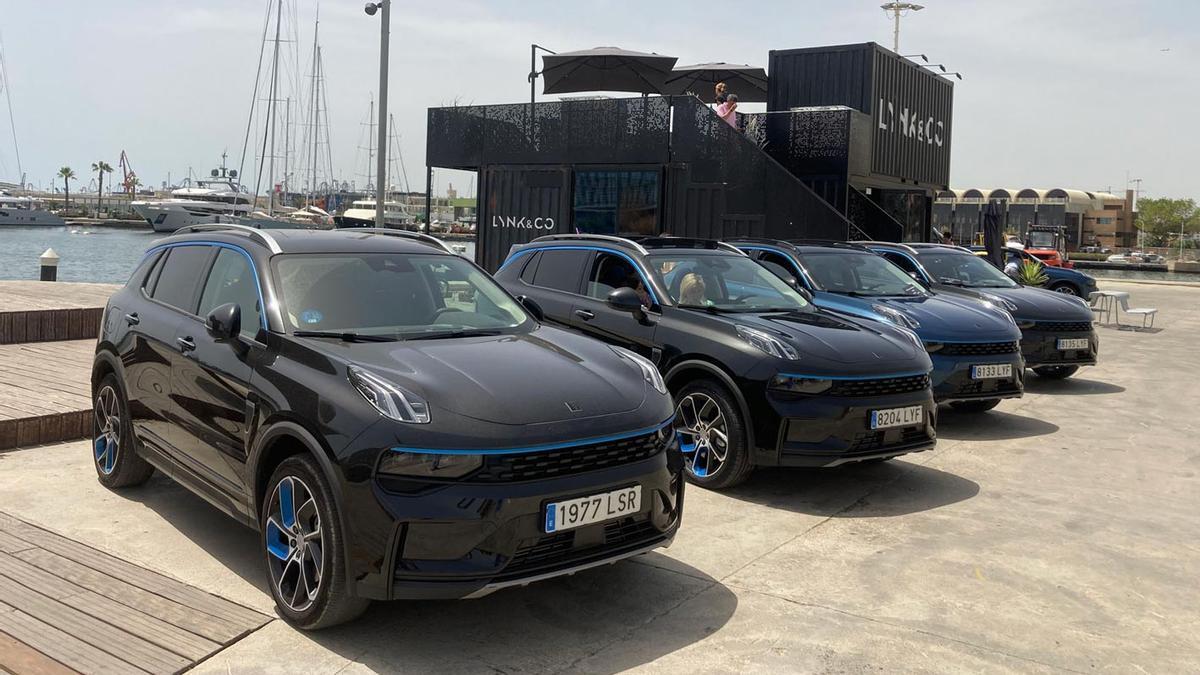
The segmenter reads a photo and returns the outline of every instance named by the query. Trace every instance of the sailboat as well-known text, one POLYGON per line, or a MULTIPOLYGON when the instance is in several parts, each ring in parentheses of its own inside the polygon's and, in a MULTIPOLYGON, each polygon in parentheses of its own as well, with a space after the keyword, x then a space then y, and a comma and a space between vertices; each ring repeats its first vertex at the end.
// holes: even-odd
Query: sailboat
POLYGON ((21 182, 19 186, 6 183, 0 184, 0 226, 62 226, 66 223, 58 216, 46 210, 44 203, 37 198, 15 194, 8 190, 25 191, 25 176, 21 164, 11 97, 11 89, 8 84, 7 68, 4 57, 3 45, 0 43, 0 89, 5 96, 12 135, 14 153, 21 182))

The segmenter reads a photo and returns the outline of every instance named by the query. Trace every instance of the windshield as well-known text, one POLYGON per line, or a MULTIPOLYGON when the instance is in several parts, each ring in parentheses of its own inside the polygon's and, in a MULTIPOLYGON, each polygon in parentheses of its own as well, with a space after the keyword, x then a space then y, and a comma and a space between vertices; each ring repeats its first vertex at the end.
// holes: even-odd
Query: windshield
POLYGON ((1057 249, 1057 240, 1055 232, 1043 231, 1030 231, 1028 237, 1033 248, 1046 249, 1057 249))
POLYGON ((973 287, 1011 288, 1019 285, 984 259, 971 253, 957 252, 920 252, 920 263, 936 282, 973 287))
POLYGON ((925 295, 924 289, 898 267, 876 254, 847 251, 843 252, 815 253, 805 254, 803 262, 808 273, 821 290, 834 293, 868 296, 912 296, 925 295))
POLYGON ((530 320, 526 312, 485 273, 458 256, 387 253, 295 254, 277 256, 273 261, 282 313, 289 332, 312 331, 327 333, 350 333, 406 339, 467 332, 514 332, 530 320))
POLYGON ((652 269, 660 275, 673 300, 681 306, 735 312, 794 311, 812 308, 804 297, 766 268, 746 257, 735 255, 708 255, 696 253, 674 252, 663 255, 654 255, 650 260, 652 269))

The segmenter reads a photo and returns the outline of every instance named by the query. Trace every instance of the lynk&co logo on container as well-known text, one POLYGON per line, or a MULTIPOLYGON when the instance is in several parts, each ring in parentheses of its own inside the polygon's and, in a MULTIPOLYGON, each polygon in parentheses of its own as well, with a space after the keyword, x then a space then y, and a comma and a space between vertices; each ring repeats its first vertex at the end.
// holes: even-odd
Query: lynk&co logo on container
POLYGON ((555 225, 555 220, 550 217, 534 217, 536 218, 509 216, 501 216, 493 215, 491 224, 493 228, 514 229, 554 230, 555 225))
POLYGON ((898 131, 906 138, 913 138, 918 142, 923 142, 930 145, 943 146, 944 138, 944 122, 929 116, 922 117, 917 111, 904 107, 897 116, 895 103, 889 101, 885 102, 882 96, 879 100, 878 129, 895 133, 897 129, 897 122, 899 127, 898 131))

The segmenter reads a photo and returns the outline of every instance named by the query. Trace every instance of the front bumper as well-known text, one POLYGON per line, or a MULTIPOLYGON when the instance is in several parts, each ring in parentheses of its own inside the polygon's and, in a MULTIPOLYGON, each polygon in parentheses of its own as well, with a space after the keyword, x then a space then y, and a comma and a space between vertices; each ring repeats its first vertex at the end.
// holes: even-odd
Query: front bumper
POLYGON ((376 599, 445 599, 478 597, 503 587, 526 584, 612 562, 670 544, 680 524, 683 500, 682 460, 674 443, 669 449, 635 463, 549 479, 504 483, 461 482, 436 484, 382 476, 374 481, 374 494, 383 517, 376 541, 364 553, 383 557, 378 577, 361 579, 356 586, 358 596, 376 599), (551 534, 544 533, 545 508, 548 503, 616 490, 633 485, 642 485, 641 509, 632 515, 551 534))
POLYGON ((1095 365, 1098 359, 1099 337, 1090 326, 1087 331, 1067 331, 1045 330, 1034 328, 1022 330, 1021 350, 1027 367, 1031 368, 1043 366, 1062 365, 1095 365), (1058 350, 1058 339, 1087 338, 1089 346, 1085 349, 1065 350, 1058 350))
POLYGON ((756 453, 756 465, 795 467, 830 467, 863 460, 892 457, 932 449, 936 443, 936 405, 929 388, 914 392, 868 398, 821 396, 798 397, 789 399, 768 395, 767 399, 780 420, 775 448, 759 448, 756 453), (911 406, 922 406, 922 423, 913 426, 874 430, 870 428, 871 411, 911 406))
POLYGON ((1015 398, 1023 397, 1024 362, 1020 353, 972 356, 944 356, 931 353, 934 368, 931 376, 935 399, 940 404, 962 401, 1015 398), (1013 374, 1011 378, 977 380, 972 378, 972 365, 1011 364, 1013 374))

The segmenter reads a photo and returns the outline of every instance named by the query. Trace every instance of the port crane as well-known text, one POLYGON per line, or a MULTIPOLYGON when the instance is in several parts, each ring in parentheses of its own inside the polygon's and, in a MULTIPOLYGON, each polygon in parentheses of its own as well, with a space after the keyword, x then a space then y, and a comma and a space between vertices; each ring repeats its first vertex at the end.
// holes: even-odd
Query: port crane
POLYGON ((137 177, 130 163, 126 152, 122 149, 119 159, 119 168, 122 170, 123 176, 122 186, 132 202, 136 195, 137 177))

